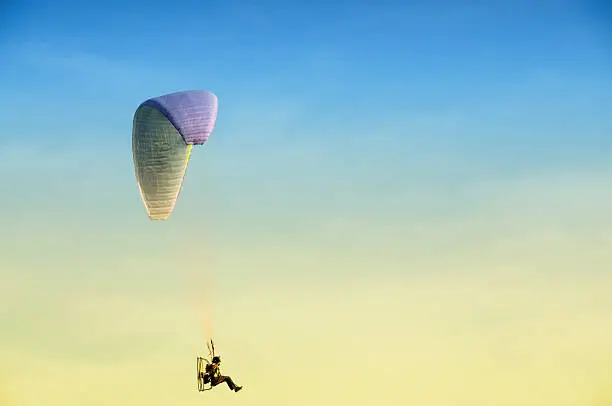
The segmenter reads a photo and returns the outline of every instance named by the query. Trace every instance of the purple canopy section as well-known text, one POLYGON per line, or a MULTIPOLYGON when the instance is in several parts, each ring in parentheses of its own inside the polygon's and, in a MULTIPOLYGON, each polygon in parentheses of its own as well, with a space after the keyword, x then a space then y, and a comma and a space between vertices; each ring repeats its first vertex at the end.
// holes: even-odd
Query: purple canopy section
POLYGON ((151 106, 164 114, 182 136, 187 145, 200 145, 205 143, 213 130, 217 116, 218 106, 218 99, 213 93, 206 91, 193 90, 173 93, 149 99, 142 103, 139 107, 146 106, 151 106))

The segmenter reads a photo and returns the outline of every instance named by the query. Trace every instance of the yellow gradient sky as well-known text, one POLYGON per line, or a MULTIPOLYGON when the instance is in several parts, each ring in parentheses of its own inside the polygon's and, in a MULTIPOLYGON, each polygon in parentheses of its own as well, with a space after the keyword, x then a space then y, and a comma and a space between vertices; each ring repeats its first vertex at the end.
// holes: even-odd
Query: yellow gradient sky
MULTIPOLYGON (((36 203, 48 191, 14 186, 15 198, 28 203, 5 218, 10 227, 3 232, 2 273, 1 395, 3 405, 106 405, 110 404, 195 405, 206 403, 279 405, 345 404, 502 405, 608 405, 612 400, 612 314, 610 233, 612 196, 608 166, 596 162, 568 168, 472 181, 444 189, 427 183, 412 188, 420 198, 395 197, 396 209, 384 206, 393 196, 392 189, 378 182, 379 192, 363 217, 351 210, 310 214, 306 221, 289 221, 264 209, 223 224, 220 206, 226 183, 206 173, 222 173, 223 163, 196 153, 182 199, 170 221, 150 223, 129 176, 105 182, 108 175, 92 163, 93 169, 74 175, 78 162, 43 161, 48 178, 87 177, 103 191, 122 190, 102 206, 90 197, 40 206, 36 203), (195 391, 195 354, 204 354, 204 336, 211 328, 225 361, 225 371, 246 387, 239 395, 222 388, 202 395, 195 391), (444 215, 427 214, 440 202, 459 209, 444 215), (189 219, 187 212, 207 201, 211 208, 189 219)), ((57 194, 71 188, 76 197, 88 186, 66 183, 57 194)), ((3 161, 27 178, 26 163, 3 161)), ((314 202, 318 197, 304 193, 300 198, 314 202)))

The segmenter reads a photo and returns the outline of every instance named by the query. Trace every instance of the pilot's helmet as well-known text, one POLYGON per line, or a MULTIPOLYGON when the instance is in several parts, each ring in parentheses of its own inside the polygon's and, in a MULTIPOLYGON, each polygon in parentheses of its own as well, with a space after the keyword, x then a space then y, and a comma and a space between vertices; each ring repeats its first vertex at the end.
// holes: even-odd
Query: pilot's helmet
POLYGON ((218 356, 214 356, 212 359, 212 363, 220 363, 221 361, 220 357, 218 356))

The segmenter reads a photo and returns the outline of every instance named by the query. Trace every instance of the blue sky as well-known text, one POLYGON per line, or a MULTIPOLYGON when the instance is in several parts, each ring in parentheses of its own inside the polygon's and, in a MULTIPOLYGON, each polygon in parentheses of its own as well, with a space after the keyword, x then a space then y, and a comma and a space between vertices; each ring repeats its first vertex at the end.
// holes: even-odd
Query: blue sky
MULTIPOLYGON (((90 201, 96 189, 115 188, 136 201, 131 157, 131 122, 134 110, 146 98, 178 90, 198 88, 214 91, 220 98, 220 111, 212 142, 199 152, 208 158, 191 162, 189 173, 223 172, 224 176, 207 178, 232 197, 218 205, 248 213, 245 202, 264 202, 269 211, 293 216, 299 206, 315 210, 317 194, 327 193, 337 210, 350 205, 354 211, 379 211, 383 192, 396 210, 412 201, 427 200, 434 190, 452 191, 478 179, 501 179, 539 171, 598 165, 608 160, 612 143, 612 122, 607 118, 612 104, 611 43, 604 17, 607 7, 571 1, 417 2, 310 2, 298 3, 225 1, 212 5, 202 1, 107 2, 96 4, 84 2, 17 2, 6 8, 0 48, 4 56, 0 71, 5 96, 0 102, 0 116, 5 130, 0 135, 6 173, 17 171, 14 161, 22 161, 21 177, 7 179, 18 190, 27 190, 32 178, 41 184, 38 197, 2 203, 22 208, 49 193, 72 190, 73 198, 90 201), (74 167, 69 178, 59 172, 74 167), (28 160, 23 160, 26 139, 28 160)), ((450 212, 457 210, 439 198, 429 209, 450 212)), ((123 203, 106 201, 109 217, 123 203)))
POLYGON ((311 2, 303 3, 259 2, 257 7, 246 2, 228 1, 212 5, 202 1, 102 2, 96 5, 55 2, 18 2, 8 8, 8 28, 3 31, 0 51, 4 55, 0 79, 6 96, 0 103, 0 118, 7 129, 0 137, 2 145, 28 140, 55 149, 73 145, 94 145, 116 151, 129 149, 131 119, 135 107, 146 98, 181 89, 206 88, 218 94, 222 103, 216 132, 220 143, 235 139, 234 152, 279 146, 320 145, 334 155, 368 145, 368 156, 383 156, 394 151, 410 154, 415 151, 468 155, 480 162, 521 161, 522 166, 555 160, 587 160, 611 146, 610 121, 604 119, 612 104, 611 43, 600 16, 605 12, 584 2, 559 1, 429 2, 311 2))
MULTIPOLYGON (((261 2, 256 6, 234 1, 210 5, 206 2, 105 2, 97 6, 57 2, 44 4, 26 3, 9 8, 11 23, 3 35, 2 50, 8 62, 1 67, 3 87, 10 95, 3 103, 2 120, 29 137, 50 138, 41 126, 61 131, 68 137, 78 137, 85 125, 110 133, 104 137, 109 143, 123 138, 135 105, 153 95, 188 88, 207 88, 217 93, 223 102, 219 128, 231 128, 238 110, 268 108, 267 115, 289 114, 292 105, 310 117, 311 130, 299 125, 283 136, 290 141, 292 132, 309 132, 311 137, 324 136, 329 143, 344 139, 348 133, 361 137, 390 121, 404 128, 402 138, 422 137, 414 127, 420 118, 441 115, 459 116, 475 121, 472 135, 440 131, 435 136, 472 146, 515 142, 515 136, 506 135, 501 127, 520 126, 526 138, 569 142, 568 127, 580 120, 579 128, 587 128, 582 137, 600 140, 603 130, 597 120, 610 103, 610 42, 593 13, 580 2, 535 1, 455 2, 334 2, 334 6, 321 2, 295 3, 261 2), (40 120, 26 120, 27 107, 42 100, 52 100, 40 120), (497 125, 497 136, 489 133, 497 125)), ((252 125, 266 127, 262 117, 252 125)))

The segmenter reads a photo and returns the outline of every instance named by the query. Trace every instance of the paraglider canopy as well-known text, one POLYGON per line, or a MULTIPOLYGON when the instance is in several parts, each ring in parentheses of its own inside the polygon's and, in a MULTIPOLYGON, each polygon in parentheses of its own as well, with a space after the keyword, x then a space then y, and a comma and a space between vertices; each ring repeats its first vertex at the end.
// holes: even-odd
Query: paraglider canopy
POLYGON ((145 207, 151 220, 165 220, 170 216, 180 192, 193 145, 202 145, 207 141, 214 128, 218 109, 218 101, 216 96, 211 92, 194 90, 173 93, 146 100, 136 110, 133 121, 132 138, 133 157, 137 181, 145 207))
POLYGON ((182 136, 186 144, 191 145, 200 145, 205 143, 209 137, 213 129, 215 122, 217 113, 218 103, 217 97, 212 93, 205 91, 184 91, 169 94, 147 100, 141 104, 140 108, 145 106, 149 106, 156 109, 164 115, 182 136))

